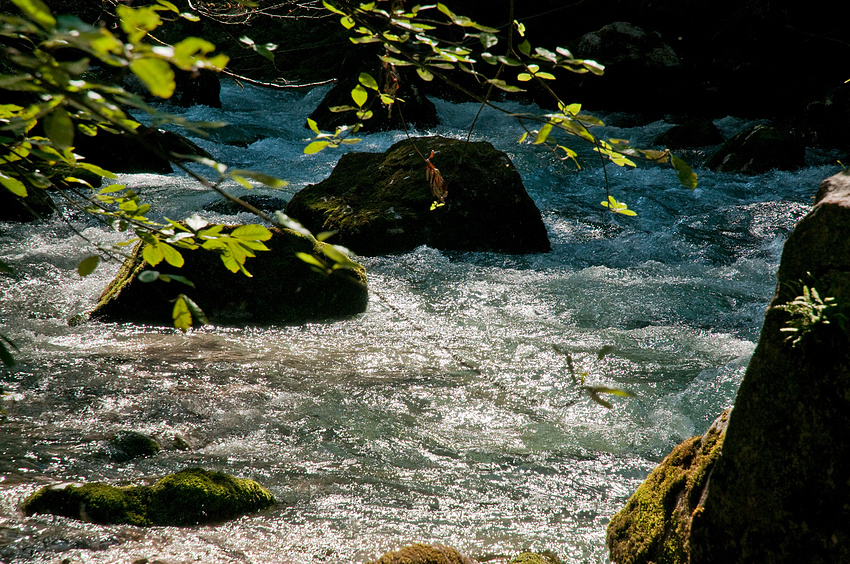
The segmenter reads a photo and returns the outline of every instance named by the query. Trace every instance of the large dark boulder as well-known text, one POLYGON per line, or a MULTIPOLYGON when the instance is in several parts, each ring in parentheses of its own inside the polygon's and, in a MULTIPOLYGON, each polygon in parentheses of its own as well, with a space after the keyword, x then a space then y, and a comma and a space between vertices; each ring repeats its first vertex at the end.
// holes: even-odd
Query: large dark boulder
MULTIPOLYGON (((618 564, 647 562, 703 564, 788 563, 824 564, 850 561, 850 420, 850 343, 848 318, 850 299, 850 175, 842 173, 828 179, 820 186, 814 208, 798 224, 785 245, 778 273, 778 287, 767 311, 759 341, 741 385, 727 427, 720 454, 703 485, 690 493, 653 487, 656 477, 668 472, 662 463, 639 489, 627 506, 631 526, 626 527, 620 514, 612 520, 608 533, 612 560, 618 564), (651 552, 638 550, 653 543, 651 552), (685 494, 689 504, 680 504, 685 494)), ((674 450, 674 454, 687 448, 688 441, 674 450)))
POLYGON ((422 244, 443 250, 498 251, 513 253, 545 252, 550 249, 547 233, 538 209, 525 190, 520 177, 509 157, 486 142, 467 142, 440 137, 423 137, 398 142, 383 153, 350 153, 342 156, 329 178, 315 185, 308 186, 292 198, 285 211, 313 231, 338 230, 337 241, 361 255, 373 255, 410 250, 422 244), (431 208, 436 201, 426 178, 426 160, 433 150, 434 156, 430 160, 447 182, 448 195, 443 206, 431 208))
POLYGON ((195 284, 194 289, 176 281, 141 282, 137 277, 140 271, 153 269, 143 259, 141 245, 137 245, 113 281, 105 290, 90 317, 104 320, 141 322, 172 325, 172 301, 180 294, 184 294, 200 306, 212 322, 296 323, 308 321, 341 318, 365 311, 368 301, 365 268, 349 260, 347 267, 320 273, 295 255, 299 252, 317 255, 331 267, 335 262, 327 256, 329 244, 317 242, 313 237, 288 230, 274 230, 272 238, 264 243, 270 251, 257 251, 257 256, 244 264, 253 277, 227 271, 216 252, 200 250, 182 252, 185 262, 181 268, 172 267, 163 262, 154 267, 160 274, 185 276, 195 284))
POLYGON ((718 128, 714 125, 713 121, 707 118, 694 118, 675 125, 655 138, 653 142, 656 145, 662 145, 674 150, 709 146, 723 143, 724 139, 718 128))
POLYGON ((176 133, 162 129, 140 126, 135 134, 117 133, 99 131, 97 135, 91 137, 77 133, 75 137, 75 151, 83 156, 87 162, 97 165, 112 172, 129 173, 154 173, 167 174, 174 171, 169 157, 178 162, 185 161, 187 156, 212 157, 209 153, 190 140, 176 133))
POLYGON ((164 477, 151 486, 138 486, 118 487, 99 482, 84 484, 59 484, 42 488, 23 501, 22 510, 28 515, 42 513, 58 515, 101 524, 113 524, 186 526, 226 520, 269 507, 275 503, 273 495, 253 480, 239 478, 219 472, 213 472, 195 468, 181 471, 164 477))
POLYGON ((805 147, 799 139, 787 131, 767 125, 758 125, 737 134, 721 146, 707 161, 706 167, 714 171, 738 173, 755 175, 774 170, 793 171, 805 166, 805 147))
POLYGON ((362 121, 361 132, 372 132, 417 127, 424 130, 439 124, 436 107, 426 96, 421 86, 423 82, 410 67, 399 67, 392 70, 380 63, 377 53, 370 50, 366 52, 356 51, 360 56, 350 57, 342 72, 342 76, 327 94, 309 117, 315 121, 321 130, 334 131, 338 126, 353 125, 359 121, 356 111, 331 111, 335 107, 357 107, 350 92, 359 84, 359 73, 367 73, 374 78, 382 92, 394 89, 399 100, 388 106, 382 105, 375 90, 368 89, 368 101, 363 105, 363 109, 372 112, 371 117, 362 121))

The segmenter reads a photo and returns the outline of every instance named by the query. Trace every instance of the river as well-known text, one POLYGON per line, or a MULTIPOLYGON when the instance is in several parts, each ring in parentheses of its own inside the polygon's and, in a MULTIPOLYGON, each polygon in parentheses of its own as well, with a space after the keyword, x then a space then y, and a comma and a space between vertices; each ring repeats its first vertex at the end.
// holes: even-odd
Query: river
MULTIPOLYGON (((0 434, 0 558, 4 562, 130 562, 143 558, 171 563, 357 563, 414 541, 449 544, 480 560, 499 560, 523 550, 551 550, 566 563, 606 563, 605 526, 642 480, 674 445, 706 428, 732 402, 757 339, 785 237, 807 210, 819 182, 836 171, 821 162, 795 173, 773 172, 753 177, 698 170, 701 185, 693 192, 680 186, 671 170, 653 166, 630 170, 608 167, 613 194, 639 213, 633 218, 604 212, 604 173, 592 163, 578 172, 532 146, 515 144, 521 129, 508 117, 485 111, 474 134, 509 152, 542 214, 554 249, 545 254, 448 253, 425 247, 393 256, 358 258, 367 268, 372 292, 366 313, 340 322, 268 327, 206 327, 183 334, 170 328, 96 322, 68 325, 68 319, 90 310, 119 265, 106 264, 82 280, 74 268, 92 250, 58 218, 41 225, 0 224, 0 259, 15 268, 15 276, 0 276, 0 330, 19 345, 16 367, 0 371, 3 416, 0 434), (224 524, 189 528, 102 526, 51 516, 23 517, 17 506, 42 485, 68 481, 144 482, 193 465, 255 479, 275 494, 277 506, 224 524), (124 428, 154 435, 167 447, 154 457, 118 463, 104 454, 107 439, 124 428), (634 397, 612 397, 610 410, 582 395, 567 367, 567 353, 588 384, 628 389, 634 397), (192 446, 188 451, 171 447, 176 436, 192 446)), ((256 169, 291 181, 279 191, 257 188, 257 193, 286 198, 330 174, 339 150, 304 156, 305 118, 326 90, 275 92, 227 84, 222 91, 224 110, 199 107, 176 111, 191 120, 226 120, 234 126, 198 142, 231 167, 256 169)), ((181 174, 120 176, 171 218, 185 218, 217 198, 181 174)), ((645 145, 671 124, 608 113, 603 134, 645 145)), ((443 125, 427 132, 463 138, 477 106, 437 102, 443 125)), ((123 237, 78 214, 69 214, 71 226, 96 243, 119 242, 123 237)), ((405 136, 402 132, 363 135, 363 142, 346 150, 383 150, 405 136)), ((728 137, 747 123, 726 117, 715 122, 728 137)), ((219 221, 251 221, 250 215, 205 215, 219 221)))

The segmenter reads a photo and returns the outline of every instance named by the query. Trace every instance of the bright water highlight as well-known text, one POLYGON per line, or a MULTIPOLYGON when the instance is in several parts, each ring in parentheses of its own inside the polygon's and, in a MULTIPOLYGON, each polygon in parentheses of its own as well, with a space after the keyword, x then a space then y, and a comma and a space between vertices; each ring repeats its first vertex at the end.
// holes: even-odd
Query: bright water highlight
MULTIPOLYGON (((748 177, 697 170, 701 184, 694 192, 682 188, 669 168, 608 169, 613 194, 640 214, 633 219, 604 212, 604 175, 590 158, 579 172, 534 148, 515 144, 522 130, 506 116, 485 111, 473 139, 487 139, 510 154, 543 215, 554 248, 550 254, 516 256, 487 253, 446 253, 423 247, 402 255, 358 259, 368 267, 372 296, 366 314, 336 323, 262 327, 208 327, 182 334, 169 328, 89 322, 71 327, 67 320, 90 309, 119 266, 112 263, 81 280, 74 267, 92 251, 60 219, 46 225, 0 224, 0 258, 15 268, 16 276, 0 278, 0 329, 21 347, 18 366, 2 372, 4 422, 0 426, 0 558, 5 562, 129 562, 141 558, 170 562, 277 563, 359 563, 413 541, 449 544, 480 560, 498 560, 526 549, 553 551, 567 563, 607 562, 604 527, 649 471, 677 442, 703 431, 732 401, 755 344, 785 238, 809 207, 819 181, 835 172, 829 165, 748 177), (95 525, 51 516, 23 517, 16 507, 41 485, 74 480, 137 483, 195 465, 258 480, 278 497, 277 507, 224 524, 183 529, 95 525), (124 428, 154 434, 167 448, 155 457, 118 464, 103 455, 105 440, 124 428), (610 411, 583 396, 567 369, 567 352, 588 384, 619 387, 635 393, 633 398, 613 398, 610 411), (178 435, 192 450, 170 447, 178 435), (613 351, 600 359, 597 352, 606 345, 613 351)), ((234 125, 199 143, 228 165, 276 174, 292 183, 281 191, 256 190, 283 199, 330 174, 340 151, 303 155, 304 120, 326 90, 295 94, 230 87, 223 88, 224 110, 200 108, 179 111, 192 120, 225 120, 234 125)), ((175 219, 190 215, 218 197, 180 175, 125 175, 121 178, 175 219)), ((437 102, 444 126, 425 132, 463 138, 477 106, 437 102)), ((656 122, 636 127, 607 127, 604 134, 647 144, 670 124, 656 122)), ((123 236, 73 214, 72 225, 96 243, 119 242, 123 236)), ((405 135, 395 131, 367 136, 350 150, 382 151, 405 135)), ((254 221, 250 215, 205 215, 216 221, 254 221)), ((747 124, 728 118, 717 123, 730 134, 747 124)), ((603 115, 612 125, 625 119, 603 115)))

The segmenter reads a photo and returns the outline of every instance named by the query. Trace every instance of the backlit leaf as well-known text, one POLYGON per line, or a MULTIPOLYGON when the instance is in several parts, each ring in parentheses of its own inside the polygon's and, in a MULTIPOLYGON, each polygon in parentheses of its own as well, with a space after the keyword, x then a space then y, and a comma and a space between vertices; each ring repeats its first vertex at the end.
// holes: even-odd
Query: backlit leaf
POLYGON ((173 94, 176 87, 174 73, 169 64, 163 60, 151 58, 143 58, 130 61, 130 69, 145 85, 151 93, 162 98, 169 98, 173 94))
POLYGON ((78 274, 82 277, 88 276, 90 274, 96 269, 100 262, 100 257, 96 255, 88 257, 84 259, 78 264, 77 268, 78 274))
POLYGON ((359 83, 351 92, 351 96, 353 100, 358 107, 362 107, 366 102, 368 98, 368 93, 359 83))
POLYGON ((143 248, 142 255, 145 261, 151 266, 155 266, 165 258, 162 252, 158 247, 158 245, 154 245, 149 243, 143 248))
POLYGON ((186 295, 181 294, 175 299, 175 304, 173 308, 172 315, 174 326, 184 332, 186 332, 192 325, 192 316, 186 301, 186 295))
POLYGON ((425 68, 418 67, 416 70, 418 74, 423 80, 428 81, 432 81, 434 77, 434 76, 430 71, 425 68))
POLYGON ((20 197, 27 197, 27 192, 26 188, 23 183, 16 179, 6 175, 0 171, 0 183, 7 189, 14 194, 20 197))
POLYGON ((326 148, 330 143, 326 141, 313 141, 305 147, 304 152, 306 154, 313 154, 318 152, 326 148))
POLYGON ((671 164, 677 172, 677 176, 681 184, 686 187, 692 189, 696 189, 698 177, 684 160, 674 155, 671 155, 671 164))
POLYGON ((358 79, 361 84, 367 88, 377 91, 379 87, 375 79, 369 74, 364 72, 360 74, 358 79))
POLYGON ((175 267, 182 267, 184 263, 184 259, 179 251, 167 243, 159 242, 158 248, 163 255, 164 258, 167 263, 175 267))
POLYGON ((540 144, 544 143, 547 139, 552 130, 552 124, 548 123, 541 127, 539 131, 533 144, 540 144))
POLYGON ((50 139, 54 147, 61 150, 69 147, 73 145, 74 135, 74 125, 67 111, 63 107, 58 107, 44 117, 43 125, 46 136, 50 139))
POLYGON ((56 20, 51 13, 48 7, 39 0, 11 0, 30 20, 35 22, 44 29, 53 29, 56 25, 56 20))
POLYGON ((261 225, 255 224, 251 224, 238 227, 231 233, 231 236, 236 238, 249 240, 264 241, 269 240, 272 236, 271 230, 261 225))

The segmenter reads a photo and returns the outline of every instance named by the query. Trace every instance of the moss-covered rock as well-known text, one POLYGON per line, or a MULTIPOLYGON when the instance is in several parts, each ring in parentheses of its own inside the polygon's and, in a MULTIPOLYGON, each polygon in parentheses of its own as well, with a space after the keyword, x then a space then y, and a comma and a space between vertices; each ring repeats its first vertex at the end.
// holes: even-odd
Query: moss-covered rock
POLYGON ((527 552, 523 552, 516 555, 509 561, 509 564, 562 564, 561 560, 553 554, 547 553, 527 552))
POLYGON ((764 125, 758 125, 737 134, 721 146, 707 161, 706 167, 715 171, 748 174, 759 174, 773 170, 794 171, 805 165, 805 147, 800 139, 789 133, 778 128, 764 125))
POLYGON ((424 137, 402 140, 383 153, 350 153, 342 156, 329 178, 315 185, 308 186, 292 198, 285 211, 313 231, 338 230, 337 241, 361 255, 373 255, 406 251, 425 244, 442 250, 497 251, 516 253, 545 252, 551 249, 547 234, 538 209, 525 190, 520 177, 509 157, 486 142, 467 142, 441 137, 424 137), (432 209, 435 199, 426 176, 426 158, 434 151, 430 160, 447 183, 448 194, 443 206, 432 209))
POLYGON ((227 474, 199 469, 188 469, 164 477, 152 486, 117 487, 102 483, 78 484, 63 484, 44 487, 25 500, 21 508, 26 514, 47 513, 103 524, 115 524, 184 526, 230 519, 271 506, 276 502, 271 493, 252 480, 237 478, 227 474))
POLYGON ((137 458, 153 456, 161 450, 159 443, 151 436, 138 432, 130 430, 119 431, 109 442, 108 449, 110 456, 115 460, 120 462, 127 461, 137 458))
POLYGON ((317 272, 296 256, 297 252, 314 254, 330 261, 324 251, 329 246, 312 237, 289 230, 273 230, 273 237, 264 243, 270 250, 257 253, 257 257, 248 260, 246 267, 253 277, 227 271, 216 253, 202 250, 182 251, 185 261, 181 268, 172 267, 162 262, 155 269, 163 274, 174 274, 186 277, 194 283, 194 288, 175 281, 165 282, 158 280, 147 283, 137 280, 137 274, 149 267, 142 257, 141 246, 137 245, 112 282, 105 290, 91 316, 95 318, 118 321, 129 321, 172 325, 172 301, 180 294, 185 294, 201 307, 212 322, 226 322, 293 323, 346 317, 365 311, 368 301, 365 268, 351 261, 349 269, 338 269, 329 274, 317 272))
POLYGON ((676 564, 688 562, 691 519, 700 502, 710 473, 720 453, 729 414, 728 409, 712 425, 704 435, 691 438, 678 445, 650 474, 629 500, 625 508, 613 517, 609 524, 607 532, 607 542, 612 562, 619 564, 676 564))
POLYGON ((464 555, 453 548, 439 545, 433 545, 419 543, 403 547, 397 551, 386 553, 376 560, 372 561, 366 564, 475 564, 474 560, 464 555))

